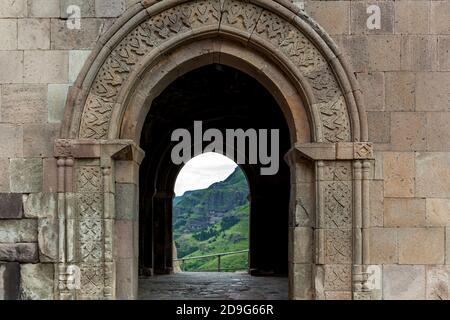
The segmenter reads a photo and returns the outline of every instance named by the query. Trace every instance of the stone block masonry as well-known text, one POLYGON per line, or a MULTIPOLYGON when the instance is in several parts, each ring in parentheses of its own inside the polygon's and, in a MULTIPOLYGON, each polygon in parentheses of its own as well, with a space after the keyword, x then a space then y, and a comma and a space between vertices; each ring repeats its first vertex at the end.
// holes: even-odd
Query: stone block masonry
POLYGON ((53 264, 57 258, 57 236, 56 189, 56 160, 53 155, 53 141, 58 137, 69 87, 74 83, 85 61, 100 37, 127 8, 140 1, 110 0, 14 0, 1 0, 0 5, 0 299, 53 299, 53 264), (79 5, 82 21, 80 31, 67 28, 67 9, 68 5, 79 5))
MULTIPOLYGON (((367 231, 366 263, 379 269, 380 299, 449 299, 450 279, 450 1, 436 0, 360 0, 356 1, 294 0, 295 4, 318 22, 337 44, 357 78, 366 110, 369 140, 374 143, 374 160, 370 169, 369 227, 367 231), (379 9, 379 28, 368 28, 369 5, 379 9)), ((57 259, 57 161, 54 156, 54 140, 58 138, 69 91, 100 38, 126 10, 141 1, 134 0, 0 0, 0 299, 54 299, 54 264, 57 259), (81 15, 81 29, 67 28, 69 5, 79 6, 81 15)), ((334 263, 314 270, 312 266, 314 259, 305 248, 313 247, 313 240, 291 253, 295 262, 291 282, 297 285, 317 272, 324 280, 324 298, 351 299, 349 275, 353 272, 348 258, 330 257, 329 252, 344 244, 349 247, 352 241, 349 232, 340 237, 340 243, 333 242, 333 230, 322 231, 326 245, 322 248, 325 261, 334 263), (344 280, 341 284, 333 276, 337 269, 344 280)), ((131 184, 139 178, 139 165, 117 160, 115 186, 108 196, 116 196, 116 207, 121 222, 113 227, 123 231, 123 242, 136 243, 131 234, 137 214, 137 187, 131 184)), ((309 194, 308 184, 296 187, 304 191, 302 203, 294 203, 298 213, 295 219, 300 227, 292 231, 291 238, 313 239, 312 230, 304 227, 310 223, 301 209, 307 208, 308 213, 318 211, 314 197, 309 194)), ((119 269, 129 269, 132 255, 125 247, 119 248, 122 258, 119 269)), ((317 87, 328 94, 335 89, 324 89, 319 78, 317 87)), ((301 296, 309 296, 311 292, 299 292, 305 288, 293 288, 301 296)), ((147 5, 152 1, 142 1, 147 5)))

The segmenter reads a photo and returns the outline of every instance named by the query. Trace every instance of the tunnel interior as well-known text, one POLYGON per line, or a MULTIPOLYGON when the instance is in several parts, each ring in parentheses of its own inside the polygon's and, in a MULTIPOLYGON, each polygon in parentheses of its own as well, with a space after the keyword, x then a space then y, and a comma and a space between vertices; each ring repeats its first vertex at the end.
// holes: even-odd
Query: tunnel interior
POLYGON ((218 129, 225 134, 225 129, 278 129, 280 134, 279 149, 279 171, 274 175, 261 175, 260 167, 266 167, 261 163, 240 165, 247 178, 250 192, 249 269, 252 275, 288 275, 288 227, 290 184, 290 170, 283 158, 291 147, 289 131, 284 115, 270 92, 252 77, 234 68, 219 64, 211 64, 191 71, 177 78, 153 101, 143 127, 140 144, 146 155, 140 167, 139 245, 139 272, 141 276, 168 274, 173 273, 172 226, 172 204, 176 179, 183 165, 175 165, 171 159, 171 152, 176 142, 171 141, 172 132, 176 129, 185 128, 193 134, 194 121, 202 121, 203 131, 212 128, 218 129))

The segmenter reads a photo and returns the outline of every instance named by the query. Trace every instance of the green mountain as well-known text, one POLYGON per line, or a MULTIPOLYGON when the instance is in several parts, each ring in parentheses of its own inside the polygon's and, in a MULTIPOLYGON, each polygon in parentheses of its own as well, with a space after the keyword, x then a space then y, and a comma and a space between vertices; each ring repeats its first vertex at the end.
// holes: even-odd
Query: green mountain
MULTIPOLYGON (((235 171, 224 181, 213 184, 208 189, 190 191, 181 196, 175 198, 173 202, 173 232, 178 258, 185 257, 192 257, 248 249, 249 219, 249 206, 247 198, 249 191, 245 176, 238 166, 235 171)), ((244 270, 247 266, 247 253, 241 253, 236 255, 226 256, 221 259, 222 270, 227 271, 244 270)), ((217 258, 207 258, 187 261, 181 268, 185 271, 215 271, 217 267, 217 258)))

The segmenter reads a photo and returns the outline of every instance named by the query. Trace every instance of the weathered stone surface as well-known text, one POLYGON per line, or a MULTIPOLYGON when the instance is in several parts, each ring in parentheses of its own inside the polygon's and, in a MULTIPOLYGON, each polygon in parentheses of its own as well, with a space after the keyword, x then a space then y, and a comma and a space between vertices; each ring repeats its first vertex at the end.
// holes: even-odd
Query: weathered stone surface
POLYGON ((25 51, 24 58, 24 81, 30 83, 66 83, 68 80, 68 55, 66 51, 48 50, 43 51, 35 50, 28 51, 25 51))
POLYGON ((116 184, 116 219, 132 220, 136 219, 138 215, 137 202, 137 189, 136 185, 132 184, 116 184))
MULTIPOLYGON (((136 4, 136 3, 140 1, 138 0, 127 0, 126 3, 127 9, 132 6, 136 4)), ((296 4, 299 2, 295 0, 293 1, 295 5, 296 4)), ((304 2, 302 8, 303 9, 304 7, 304 2)), ((302 2, 304 1, 299 1, 302 2)))
POLYGON ((54 279, 54 268, 53 264, 22 264, 20 270, 20 298, 23 300, 51 300, 55 297, 53 295, 54 279))
POLYGON ((405 228, 398 230, 399 256, 399 264, 444 264, 445 260, 445 228, 405 228))
POLYGON ((364 94, 366 109, 369 111, 382 111, 385 107, 384 102, 385 104, 385 82, 384 73, 380 72, 376 72, 372 73, 363 73, 357 74, 357 78, 364 94))
MULTIPOLYGON (((390 1, 381 7, 395 4, 398 12, 394 15, 383 15, 383 19, 391 19, 395 16, 395 30, 391 25, 382 23, 383 30, 377 31, 367 31, 365 24, 367 17, 367 1, 356 4, 361 6, 361 16, 352 27, 361 26, 356 32, 371 34, 368 38, 363 35, 345 35, 337 38, 344 51, 349 50, 351 57, 349 62, 355 66, 357 72, 366 72, 369 67, 380 72, 358 76, 365 95, 366 104, 369 109, 369 140, 385 144, 376 146, 380 150, 411 151, 406 155, 391 161, 378 161, 385 166, 387 182, 379 181, 370 182, 371 226, 395 225, 421 226, 423 221, 417 217, 414 210, 400 206, 396 213, 386 212, 387 219, 383 223, 384 202, 383 193, 391 197, 410 197, 412 203, 425 201, 411 197, 427 197, 426 226, 437 227, 448 226, 445 206, 450 194, 447 171, 450 162, 438 160, 426 164, 420 158, 422 154, 417 154, 417 169, 410 159, 412 151, 436 151, 448 152, 449 146, 448 114, 429 111, 449 111, 448 79, 445 72, 441 74, 416 71, 433 69, 433 39, 438 38, 439 64, 440 70, 449 70, 448 45, 441 34, 424 38, 416 34, 428 34, 428 22, 433 30, 445 30, 448 24, 446 10, 447 5, 435 0, 432 14, 439 18, 427 20, 429 11, 420 9, 431 6, 428 1, 390 1), (371 35, 378 33, 415 34, 404 36, 371 35), (414 112, 416 98, 420 112, 414 112), (421 166, 426 169, 415 178, 421 166), (401 53, 398 42, 403 38, 401 53), (385 39, 392 39, 392 44, 386 43, 385 39), (411 72, 399 72, 402 68, 411 72), (392 70, 383 75, 384 70, 392 70), (387 104, 383 104, 385 94, 387 104), (424 145, 424 135, 428 141, 424 145), (397 111, 410 111, 403 114, 397 111), (445 8, 437 11, 436 7, 445 8)), ((9 158, 30 157, 47 157, 48 169, 46 173, 55 172, 55 160, 51 158, 51 149, 47 149, 46 141, 54 138, 43 128, 45 111, 36 106, 30 109, 36 110, 35 114, 23 112, 18 107, 21 103, 15 101, 10 103, 9 120, 0 115, 0 121, 9 123, 0 125, 0 135, 2 139, 0 147, 0 192, 10 192, 10 177, 9 158), (40 124, 31 126, 22 125, 27 118, 40 124), (10 124, 20 124, 16 128, 10 124)), ((14 34, 14 24, 8 21, 7 25, 11 30, 6 37, 0 37, 0 79, 3 83, 24 82, 22 64, 15 59, 24 53, 14 51, 6 53, 2 51, 17 49, 17 38, 14 34)), ((312 1, 308 6, 317 8, 314 15, 326 28, 348 33, 348 12, 340 9, 355 4, 351 2, 312 1), (341 15, 347 15, 345 19, 336 19, 341 15), (339 9, 333 12, 330 8, 339 9)), ((57 85, 51 84, 48 89, 48 118, 52 123, 61 121, 67 89, 67 84, 57 85)), ((63 76, 51 78, 48 74, 67 66, 54 66, 54 59, 37 59, 32 63, 40 68, 33 77, 28 74, 25 81, 66 82, 63 76)), ((65 29, 63 34, 54 33, 54 45, 70 50, 74 47, 84 47, 81 42, 97 37, 100 31, 90 32, 88 28, 72 38, 65 29)), ((30 1, 28 17, 39 17, 58 16, 56 1, 46 0, 47 6, 38 5, 44 0, 30 1)), ((88 52, 79 50, 68 52, 68 82, 74 81, 88 52)), ((397 263, 390 253, 392 242, 377 241, 373 255, 384 263, 397 263)), ((95 2, 70 0, 62 4, 81 4, 83 18, 94 15, 95 2)), ((117 173, 117 181, 121 183, 137 182, 138 174, 133 168, 122 174, 117 173)), ((324 291, 325 297, 345 295, 350 291, 341 289, 337 291, 324 291)), ((394 232, 373 230, 372 237, 391 237, 394 232)), ((126 215, 136 215, 135 204, 124 203, 126 215)), ((296 201, 294 212, 304 212, 305 203, 296 201)), ((309 212, 314 213, 315 199, 308 194, 306 203, 313 205, 309 212)), ((54 175, 45 190, 54 191, 56 186, 54 175)), ((0 114, 9 108, 3 99, 0 114)), ((26 41, 23 46, 33 47, 33 43, 26 41)), ((13 93, 17 98, 26 95, 21 93, 13 93)), ((47 228, 39 221, 39 230, 47 228)), ((0 16, 5 14, 2 2, 0 16)), ((66 21, 55 20, 55 26, 66 21)), ((3 85, 0 92, 10 85, 3 85)), ((327 248, 334 248, 330 241, 327 248)), ((432 157, 444 157, 441 153, 432 157)), ((111 3, 107 10, 114 9, 111 3)), ((32 52, 37 55, 48 53, 32 52)), ((100 11, 97 2, 97 15, 100 11)), ((25 107, 31 103, 23 102, 25 107)), ((22 1, 17 0, 14 6, 22 1)), ((43 238, 51 239, 51 235, 43 238)))
POLYGON ((351 290, 351 265, 324 265, 324 288, 325 292, 328 291, 347 291, 351 290))
POLYGON ((38 234, 39 252, 40 262, 52 262, 57 260, 57 244, 58 234, 57 211, 57 193, 35 193, 37 194, 24 195, 23 198, 25 216, 31 218, 38 218, 38 234))
POLYGON ((14 262, 27 263, 34 263, 38 261, 38 256, 37 243, 14 243, 16 244, 8 243, 0 243, 0 261, 14 262))
POLYGON ((2 92, 2 104, 1 117, 3 121, 11 123, 44 123, 47 119, 47 109, 46 105, 47 99, 47 89, 45 85, 14 84, 12 85, 4 85, 2 92))
POLYGON ((415 99, 416 77, 415 73, 409 72, 389 72, 385 73, 386 85, 386 111, 414 111, 415 107, 415 99))
POLYGON ((17 50, 17 23, 15 20, 11 19, 1 19, 0 22, 0 46, 1 50, 17 50))
POLYGON ((305 11, 313 18, 331 35, 336 34, 349 34, 349 19, 350 9, 349 2, 345 1, 322 2, 320 1, 309 1, 305 3, 305 11))
POLYGON ((417 153, 415 163, 416 169, 415 177, 416 175, 416 196, 420 197, 435 198, 450 198, 450 184, 447 182, 450 181, 450 153, 440 153, 436 152, 434 153, 417 153))
POLYGON ((384 203, 384 188, 383 181, 371 181, 369 186, 370 190, 370 226, 375 227, 383 227, 384 203))
POLYGON ((450 92, 448 89, 450 85, 450 72, 424 72, 422 73, 418 73, 416 77, 416 110, 421 111, 450 111, 450 104, 447 102, 450 101, 450 92))
POLYGON ((115 237, 116 249, 115 256, 122 258, 133 258, 134 254, 133 250, 129 250, 137 245, 134 242, 134 222, 131 220, 117 220, 115 223, 115 237))
POLYGON ((117 280, 117 285, 120 289, 117 293, 118 299, 128 300, 131 299, 136 299, 138 290, 138 278, 135 273, 137 270, 137 259, 117 259, 116 266, 117 273, 122 275, 117 280))
POLYGON ((23 198, 24 215, 28 218, 56 218, 57 202, 57 197, 56 193, 33 193, 35 194, 24 195, 23 198))
POLYGON ((429 29, 429 11, 430 1, 419 1, 395 1, 395 29, 396 33, 405 34, 427 34, 429 29))
POLYGON ((47 97, 48 115, 48 123, 59 123, 63 118, 64 114, 64 110, 66 102, 69 85, 65 84, 49 84, 48 87, 47 97))
MULTIPOLYGON (((55 218, 43 218, 38 220, 38 236, 39 260, 42 262, 56 262, 58 257, 58 220, 55 218)), ((56 217, 56 210, 55 215, 56 217)))
POLYGON ((325 248, 324 257, 326 264, 347 264, 351 263, 352 237, 351 230, 341 229, 328 229, 330 230, 325 230, 324 237, 325 242, 323 246, 325 248))
POLYGON ((448 125, 450 120, 450 112, 428 112, 427 115, 427 151, 446 151, 450 150, 450 126, 448 125))
POLYGON ((0 83, 19 83, 23 82, 24 70, 24 55, 23 51, 0 51, 0 70, 3 70, 0 73, 0 83))
POLYGON ((369 59, 368 46, 368 41, 366 36, 360 35, 352 35, 348 36, 336 36, 334 37, 338 45, 347 57, 347 61, 351 64, 355 72, 368 72, 369 59))
POLYGON ((429 300, 450 300, 450 266, 437 266, 435 267, 427 267, 427 275, 426 298, 429 300))
POLYGON ((446 264, 449 265, 450 265, 450 229, 448 226, 446 229, 446 264))
POLYGON ((389 227, 420 227, 425 226, 425 199, 393 198, 386 198, 384 202, 385 205, 384 210, 384 226, 389 227))
POLYGON ((2 0, 4 1, 0 1, 0 17, 14 18, 17 17, 25 17, 27 14, 27 0, 2 0))
POLYGON ((19 297, 20 269, 19 263, 0 263, 0 300, 17 300, 19 297))
POLYGON ((426 150, 427 144, 427 131, 426 133, 427 123, 426 114, 419 112, 393 112, 391 115, 391 139, 392 149, 396 151, 422 151, 426 150))
MULTIPOLYGON (((219 300, 250 300, 255 298, 267 300, 288 300, 288 294, 287 290, 288 284, 287 278, 279 277, 257 277, 244 273, 215 273, 213 278, 210 273, 200 273, 183 272, 160 277, 147 277, 139 279, 139 295, 138 299, 145 300, 182 300, 188 298, 194 300, 216 299, 219 300), (192 290, 194 287, 199 289, 192 290)), ((120 291, 120 299, 131 299, 130 294, 120 291)))
POLYGON ((38 192, 42 191, 43 169, 42 160, 41 158, 18 158, 10 160, 10 184, 12 192, 23 193, 29 193, 38 192))
POLYGON ((439 70, 442 71, 450 71, 450 36, 442 36, 438 38, 438 48, 439 66, 439 70))
POLYGON ((352 34, 392 34, 394 29, 394 2, 388 1, 355 1, 351 3, 351 30, 352 34), (372 4, 376 4, 380 8, 381 12, 381 20, 380 29, 374 29, 372 30, 367 27, 367 21, 370 15, 367 12, 367 8, 372 4))
POLYGON ((0 158, 0 193, 7 193, 10 191, 9 184, 9 159, 5 158, 0 158))
POLYGON ((374 143, 389 143, 391 140, 391 114, 387 112, 369 112, 367 113, 369 128, 369 140, 374 143))
POLYGON ((315 225, 314 217, 315 195, 314 183, 302 183, 295 185, 295 192, 297 193, 297 197, 296 201, 291 205, 295 206, 295 215, 293 216, 294 220, 293 222, 295 226, 307 227, 311 227, 315 225))
POLYGON ((380 35, 375 35, 371 36, 368 36, 369 70, 372 71, 396 71, 400 70, 401 44, 400 38, 396 36, 380 35))
POLYGON ((42 191, 46 193, 50 193, 57 192, 57 160, 54 158, 44 158, 43 161, 43 189, 42 191))
POLYGON ((68 10, 70 5, 71 6, 78 6, 80 9, 81 16, 82 18, 93 17, 95 16, 95 0, 60 0, 61 4, 60 3, 61 11, 61 16, 62 18, 66 18, 70 15, 70 16, 74 16, 73 15, 72 11, 68 10))
POLYGON ((386 197, 414 197, 414 178, 415 174, 414 169, 414 153, 397 153, 389 152, 384 154, 383 159, 384 177, 384 191, 386 197))
POLYGON ((312 298, 313 290, 308 284, 312 282, 313 272, 312 265, 308 264, 293 264, 290 266, 292 269, 292 275, 289 280, 290 282, 290 286, 292 299, 297 300, 301 299, 303 300, 312 298))
POLYGON ((427 226, 433 226, 431 227, 442 226, 450 226, 450 199, 446 199, 426 198, 426 222, 427 226))
POLYGON ((387 300, 420 300, 425 298, 425 266, 389 265, 385 265, 383 268, 383 298, 387 300))
POLYGON ((50 19, 18 19, 18 48, 23 50, 38 49, 50 49, 50 19))
POLYGON ((18 219, 22 218, 23 213, 22 202, 22 194, 6 193, 0 193, 0 219, 18 219))
POLYGON ((312 228, 300 227, 295 228, 291 228, 290 240, 293 245, 293 256, 291 257, 293 263, 304 264, 313 262, 313 258, 312 254, 313 250, 313 241, 314 237, 312 228))
POLYGON ((69 53, 69 82, 71 83, 75 82, 85 62, 89 56, 91 52, 90 50, 71 50, 69 53))
POLYGON ((430 22, 430 32, 434 34, 450 34, 450 3, 447 1, 431 1, 430 22))
POLYGON ((401 66, 402 70, 411 71, 426 71, 437 70, 437 36, 403 36, 401 43, 401 66))
POLYGON ((56 18, 60 17, 60 0, 30 0, 32 1, 28 1, 28 10, 29 16, 34 17, 49 17, 56 18))
POLYGON ((393 264, 398 262, 397 232, 397 229, 391 228, 371 228, 370 231, 369 241, 370 245, 370 264, 393 264))
POLYGON ((115 164, 115 172, 116 182, 119 183, 133 183, 137 184, 139 181, 139 166, 136 162, 130 161, 116 161, 115 164))
POLYGON ((24 150, 24 157, 49 157, 53 155, 53 146, 52 142, 55 140, 59 133, 59 125, 49 124, 44 125, 36 124, 24 125, 24 142, 23 146, 24 150))
POLYGON ((19 157, 23 155, 23 131, 21 127, 16 125, 4 124, 0 124, 0 137, 2 137, 2 142, 0 145, 0 157, 4 158, 15 157, 19 157))
POLYGON ((86 18, 82 20, 80 29, 68 29, 65 20, 52 20, 51 27, 51 32, 52 36, 51 41, 51 48, 55 50, 87 49, 92 49, 98 40, 101 31, 105 28, 104 23, 105 23, 102 19, 90 18, 86 18))
POLYGON ((352 300, 352 292, 350 291, 329 291, 325 292, 325 300, 339 301, 344 300, 352 300))
POLYGON ((20 220, 0 220, 0 243, 16 243, 37 242, 37 220, 33 219, 22 219, 20 220))
POLYGON ((96 0, 95 3, 95 13, 97 17, 117 17, 121 15, 125 10, 126 9, 126 5, 124 0, 96 0))

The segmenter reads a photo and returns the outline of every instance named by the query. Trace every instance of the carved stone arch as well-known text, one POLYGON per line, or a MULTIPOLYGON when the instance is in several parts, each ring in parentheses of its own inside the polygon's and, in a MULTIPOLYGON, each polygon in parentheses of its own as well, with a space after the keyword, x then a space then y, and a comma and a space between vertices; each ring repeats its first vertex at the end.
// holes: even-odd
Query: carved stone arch
POLYGON ((286 157, 292 172, 290 243, 290 298, 327 298, 343 292, 358 298, 370 296, 365 270, 367 262, 368 196, 372 148, 368 142, 367 121, 360 90, 350 67, 327 33, 301 10, 286 0, 184 0, 156 1, 144 0, 132 7, 102 36, 69 93, 60 139, 56 141, 55 155, 58 159, 58 180, 60 224, 58 281, 55 290, 60 298, 98 298, 135 297, 135 288, 121 282, 136 283, 137 277, 123 270, 116 258, 120 249, 115 241, 115 221, 120 214, 115 205, 115 182, 121 179, 136 185, 135 170, 144 156, 138 145, 143 121, 153 98, 178 76, 205 64, 220 63, 232 66, 254 77, 272 93, 285 114, 293 142, 292 149, 286 157), (76 265, 81 269, 81 287, 73 289, 68 267, 76 265))

